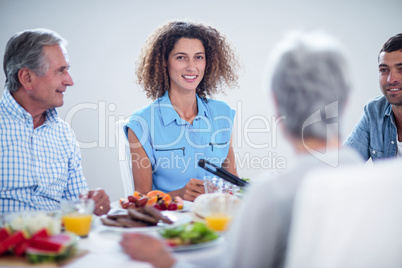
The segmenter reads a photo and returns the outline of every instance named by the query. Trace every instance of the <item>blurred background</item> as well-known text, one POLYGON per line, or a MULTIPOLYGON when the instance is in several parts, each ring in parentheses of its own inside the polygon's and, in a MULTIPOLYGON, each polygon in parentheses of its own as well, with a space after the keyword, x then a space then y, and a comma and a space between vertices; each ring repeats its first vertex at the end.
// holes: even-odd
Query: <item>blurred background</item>
MULTIPOLYGON (((272 100, 266 92, 266 59, 271 49, 283 35, 292 30, 320 30, 330 33, 340 40, 347 50, 353 87, 348 106, 340 127, 343 139, 351 132, 361 115, 364 106, 369 99, 381 94, 378 84, 377 57, 382 44, 391 36, 401 32, 400 13, 402 9, 402 0, 315 1, 287 0, 282 1, 232 0, 206 0, 194 2, 174 0, 169 1, 161 0, 146 1, 132 0, 115 0, 111 1, 91 0, 82 1, 78 0, 61 1, 47 0, 0 0, 0 48, 2 65, 6 42, 14 34, 25 29, 38 28, 50 28, 69 41, 67 48, 71 63, 70 72, 76 85, 67 89, 64 106, 58 109, 61 118, 71 124, 80 143, 84 173, 91 188, 100 187, 105 188, 113 201, 124 196, 119 167, 118 142, 115 132, 115 122, 129 117, 132 112, 151 103, 139 85, 135 83, 135 62, 148 35, 158 26, 170 20, 192 20, 210 24, 225 34, 232 43, 243 66, 238 89, 229 90, 227 95, 217 95, 213 97, 225 101, 237 111, 234 128, 234 144, 239 176, 258 179, 264 173, 265 178, 275 171, 284 171, 291 166, 293 154, 277 123, 272 100)), ((0 77, 0 95, 3 91, 5 77, 2 71, 0 77)))

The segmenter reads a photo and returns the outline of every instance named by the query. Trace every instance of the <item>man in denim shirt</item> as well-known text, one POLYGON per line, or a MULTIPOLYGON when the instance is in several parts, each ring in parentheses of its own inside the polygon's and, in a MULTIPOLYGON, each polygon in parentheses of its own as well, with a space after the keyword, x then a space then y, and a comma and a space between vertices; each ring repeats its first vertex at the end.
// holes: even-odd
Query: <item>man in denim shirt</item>
POLYGON ((390 38, 383 46, 379 54, 378 60, 379 64, 379 79, 380 85, 383 95, 373 99, 365 106, 363 114, 358 124, 345 142, 345 146, 355 148, 366 161, 371 157, 373 161, 383 158, 387 158, 402 157, 402 32, 390 38))

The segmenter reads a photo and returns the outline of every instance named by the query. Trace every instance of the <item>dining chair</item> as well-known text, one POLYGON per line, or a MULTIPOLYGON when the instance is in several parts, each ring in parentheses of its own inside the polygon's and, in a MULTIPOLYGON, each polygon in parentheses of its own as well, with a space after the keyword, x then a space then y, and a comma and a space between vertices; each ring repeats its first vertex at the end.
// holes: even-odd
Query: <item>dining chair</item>
POLYGON ((121 120, 116 122, 116 135, 118 138, 118 158, 120 167, 120 171, 123 184, 124 188, 125 197, 133 194, 135 190, 134 185, 132 173, 132 166, 130 149, 129 145, 128 140, 124 132, 124 126, 127 122, 127 120, 121 120))
POLYGON ((324 267, 328 268, 337 267, 369 268, 374 267, 402 267, 402 163, 401 159, 377 163, 373 166, 362 165, 358 167, 354 167, 315 171, 307 175, 295 199, 292 224, 289 237, 286 264, 287 268, 302 267, 324 267))

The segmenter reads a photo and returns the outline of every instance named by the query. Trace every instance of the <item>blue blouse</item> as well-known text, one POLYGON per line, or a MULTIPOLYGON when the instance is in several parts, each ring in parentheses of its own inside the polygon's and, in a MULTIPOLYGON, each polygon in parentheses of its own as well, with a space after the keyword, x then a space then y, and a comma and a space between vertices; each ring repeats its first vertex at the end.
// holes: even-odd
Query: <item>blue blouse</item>
MULTIPOLYGON (((125 132, 127 136, 128 127, 133 130, 145 151, 152 165, 153 177, 153 189, 168 192, 179 189, 185 186, 191 178, 203 179, 204 175, 212 175, 198 166, 199 159, 205 159, 218 166, 227 158, 235 113, 227 104, 221 101, 208 99, 207 102, 197 95, 198 115, 194 118, 193 125, 182 119, 174 109, 169 98, 168 91, 164 95, 148 106, 133 113, 125 127, 125 132)), ((139 158, 132 154, 133 165, 144 165, 139 158)))

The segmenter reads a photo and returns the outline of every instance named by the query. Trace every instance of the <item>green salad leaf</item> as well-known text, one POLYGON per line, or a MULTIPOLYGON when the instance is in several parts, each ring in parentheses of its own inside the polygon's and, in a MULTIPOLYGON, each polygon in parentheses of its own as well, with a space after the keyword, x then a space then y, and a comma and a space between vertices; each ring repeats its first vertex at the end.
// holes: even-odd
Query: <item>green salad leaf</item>
POLYGON ((210 241, 217 239, 219 235, 207 227, 204 223, 198 222, 193 222, 195 223, 190 223, 173 228, 167 228, 160 231, 161 236, 167 241, 170 246, 175 246, 195 244, 202 243, 210 241))

